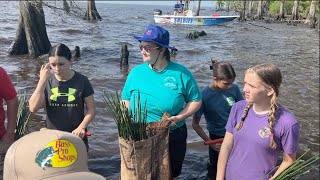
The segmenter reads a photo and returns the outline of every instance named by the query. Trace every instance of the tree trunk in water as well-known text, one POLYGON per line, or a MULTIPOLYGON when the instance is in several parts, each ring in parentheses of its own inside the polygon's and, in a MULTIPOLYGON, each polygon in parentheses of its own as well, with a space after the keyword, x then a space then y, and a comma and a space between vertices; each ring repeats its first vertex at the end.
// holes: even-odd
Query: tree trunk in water
POLYGON ((257 19, 262 20, 263 18, 263 14, 262 10, 263 6, 262 8, 263 4, 262 0, 259 0, 258 6, 257 9, 257 16, 256 14, 257 18, 257 19))
POLYGON ((189 3, 190 1, 189 0, 185 0, 184 5, 184 10, 189 10, 189 3))
POLYGON ((292 20, 298 20, 299 18, 299 0, 295 0, 294 3, 292 14, 292 20))
POLYGON ((248 18, 252 18, 253 6, 254 1, 249 1, 248 5, 248 9, 247 16, 248 18))
POLYGON ((230 2, 227 2, 227 12, 231 11, 230 10, 230 2))
POLYGON ((284 0, 281 0, 280 3, 280 7, 279 14, 277 18, 278 20, 282 20, 285 19, 284 12, 284 0))
POLYGON ((312 0, 310 7, 310 10, 307 18, 305 22, 305 23, 310 25, 311 28, 315 28, 316 21, 315 14, 316 10, 316 6, 317 0, 312 0))
POLYGON ((87 0, 87 9, 85 17, 86 20, 95 20, 99 19, 100 20, 102 19, 98 12, 96 8, 95 1, 96 0, 87 0))
POLYGON ((246 0, 243 0, 242 4, 242 8, 240 13, 240 17, 239 21, 245 21, 246 20, 245 17, 245 12, 246 4, 246 0))
POLYGON ((198 3, 196 12, 196 16, 199 16, 200 12, 200 10, 201 0, 198 0, 198 3))
POLYGON ((63 7, 67 14, 71 13, 70 12, 70 8, 66 0, 63 0, 63 7))
POLYGON ((41 0, 31 1, 23 0, 25 1, 20 1, 19 7, 20 9, 19 23, 18 28, 16 33, 16 37, 14 41, 11 45, 8 51, 9 55, 16 55, 29 54, 33 59, 41 55, 48 53, 51 47, 51 45, 47 35, 45 24, 45 17, 42 6, 41 0))
POLYGON ((268 12, 269 10, 269 3, 270 1, 265 0, 261 3, 263 3, 263 7, 262 14, 262 16, 264 12, 268 12))

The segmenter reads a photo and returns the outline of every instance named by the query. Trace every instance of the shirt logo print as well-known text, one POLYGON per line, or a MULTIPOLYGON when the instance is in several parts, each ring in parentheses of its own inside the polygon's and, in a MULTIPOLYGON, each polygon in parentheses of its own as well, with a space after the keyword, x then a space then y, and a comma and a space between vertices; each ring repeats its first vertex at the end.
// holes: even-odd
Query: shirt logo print
POLYGON ((227 97, 226 100, 227 101, 229 106, 233 106, 231 105, 235 104, 235 100, 231 97, 227 97))
POLYGON ((51 100, 53 101, 57 101, 57 98, 60 97, 64 96, 68 97, 68 102, 71 102, 75 100, 75 96, 74 95, 76 91, 76 89, 72 88, 68 88, 68 93, 63 93, 59 92, 59 90, 57 86, 56 88, 52 88, 51 91, 53 93, 50 97, 51 100))
POLYGON ((259 136, 263 138, 267 138, 271 135, 271 131, 269 127, 264 127, 260 128, 260 130, 258 132, 259 136))
POLYGON ((164 86, 171 89, 177 89, 177 85, 176 80, 174 77, 170 76, 168 78, 167 76, 164 80, 164 86))

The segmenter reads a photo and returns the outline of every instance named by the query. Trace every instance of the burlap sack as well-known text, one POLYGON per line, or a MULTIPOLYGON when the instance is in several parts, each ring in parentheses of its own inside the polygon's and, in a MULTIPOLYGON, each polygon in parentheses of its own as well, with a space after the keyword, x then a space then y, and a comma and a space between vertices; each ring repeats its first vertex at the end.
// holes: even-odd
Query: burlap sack
POLYGON ((171 174, 169 152, 169 147, 168 143, 169 139, 169 133, 167 125, 164 121, 160 121, 148 124, 147 131, 148 139, 134 142, 125 140, 120 137, 119 141, 121 160, 121 180, 168 180, 171 178, 171 174))

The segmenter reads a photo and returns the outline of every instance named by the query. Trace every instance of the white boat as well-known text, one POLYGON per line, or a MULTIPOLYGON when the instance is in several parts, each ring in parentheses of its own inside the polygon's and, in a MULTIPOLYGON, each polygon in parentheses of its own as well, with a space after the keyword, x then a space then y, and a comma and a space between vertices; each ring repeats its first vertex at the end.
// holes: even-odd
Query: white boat
POLYGON ((220 24, 232 21, 236 18, 240 17, 238 16, 185 16, 165 15, 154 15, 154 17, 155 23, 160 24, 176 24, 195 25, 208 25, 206 26, 220 24))
POLYGON ((162 15, 162 11, 158 9, 155 10, 153 16, 154 14, 154 19, 155 23, 160 24, 173 24, 194 25, 203 25, 207 26, 220 24, 225 23, 232 21, 236 18, 237 18, 241 17, 239 15, 227 16, 222 16, 219 14, 213 14, 210 16, 197 16, 193 14, 192 10, 187 10, 185 11, 183 10, 184 4, 175 4, 175 8, 174 13, 173 15, 162 15))

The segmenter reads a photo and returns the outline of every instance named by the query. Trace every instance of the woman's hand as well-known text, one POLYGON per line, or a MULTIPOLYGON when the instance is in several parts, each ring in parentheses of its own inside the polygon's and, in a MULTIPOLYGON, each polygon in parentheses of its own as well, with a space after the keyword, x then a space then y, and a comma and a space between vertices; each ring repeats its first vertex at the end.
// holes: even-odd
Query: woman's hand
POLYGON ((85 128, 79 127, 78 128, 72 131, 72 135, 73 134, 81 138, 83 138, 85 135, 85 128))
POLYGON ((214 144, 210 144, 211 148, 218 152, 220 151, 222 143, 218 143, 214 144))
POLYGON ((170 125, 171 127, 176 125, 176 124, 182 120, 180 116, 181 115, 176 115, 178 116, 172 116, 169 118, 167 119, 171 122, 170 125))
POLYGON ((51 68, 50 69, 50 64, 48 63, 43 65, 42 64, 40 71, 40 79, 41 81, 46 82, 48 80, 49 80, 52 75, 51 68))

